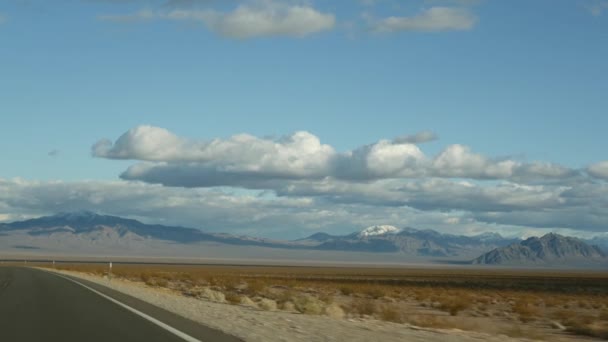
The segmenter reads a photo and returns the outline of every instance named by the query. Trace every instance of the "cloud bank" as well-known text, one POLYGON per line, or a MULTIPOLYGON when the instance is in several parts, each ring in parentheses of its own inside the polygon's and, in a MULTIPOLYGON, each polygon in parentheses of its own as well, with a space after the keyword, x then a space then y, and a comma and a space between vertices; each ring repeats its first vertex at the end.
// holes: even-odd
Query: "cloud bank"
MULTIPOLYGON (((494 230, 509 227, 514 231, 539 228, 568 229, 575 231, 597 232, 606 231, 608 219, 608 164, 601 162, 582 170, 569 168, 545 161, 524 161, 511 158, 493 158, 473 152, 470 147, 459 144, 448 145, 434 156, 427 155, 419 145, 437 138, 433 132, 425 132, 382 140, 346 151, 339 151, 309 132, 301 131, 277 138, 262 138, 246 134, 208 140, 191 139, 179 136, 163 128, 151 126, 136 126, 113 141, 104 138, 92 146, 92 154, 97 158, 134 160, 133 164, 119 176, 124 180, 141 182, 173 191, 213 191, 226 188, 257 192, 268 195, 276 201, 302 201, 309 210, 331 217, 333 212, 355 212, 366 217, 379 217, 402 210, 397 225, 402 225, 414 216, 425 222, 431 216, 435 225, 449 224, 452 229, 466 230, 470 226, 494 225, 494 230)), ((285 220, 289 221, 299 215, 301 207, 286 210, 285 220)), ((356 224, 357 217, 348 214, 346 221, 356 224)), ((308 227, 316 225, 300 222, 308 227)))
POLYGON ((384 33, 403 31, 414 31, 431 32, 452 31, 469 30, 473 28, 477 21, 477 17, 467 8, 435 6, 424 10, 413 16, 393 16, 372 22, 373 31, 384 33))
POLYGON ((601 179, 608 180, 608 161, 604 161, 590 165, 587 169, 587 172, 592 176, 601 179))
POLYGON ((320 139, 311 133, 302 131, 276 139, 260 138, 246 134, 236 135, 226 139, 215 139, 207 141, 192 140, 180 137, 162 128, 150 126, 138 126, 126 132, 113 143, 106 139, 98 141, 92 148, 92 155, 102 158, 139 160, 143 162, 132 166, 121 175, 123 179, 138 180, 172 186, 203 187, 223 185, 256 188, 273 187, 270 183, 289 180, 318 180, 327 178, 359 182, 387 179, 422 178, 434 177, 443 178, 466 178, 478 180, 508 180, 522 182, 542 181, 574 177, 578 172, 555 164, 539 162, 528 163, 509 159, 494 159, 472 152, 469 147, 457 144, 447 146, 442 152, 433 157, 427 156, 414 142, 426 142, 435 136, 429 132, 388 140, 383 140, 345 152, 339 152, 331 146, 321 143, 320 139))
POLYGON ((107 21, 128 22, 158 20, 184 21, 201 22, 212 31, 229 38, 242 39, 270 36, 280 36, 303 37, 324 31, 330 30, 335 26, 336 20, 334 14, 321 12, 306 4, 290 4, 286 2, 272 1, 261 1, 247 2, 237 6, 233 11, 225 12, 209 9, 185 8, 177 8, 169 10, 142 10, 134 14, 124 15, 103 15, 98 18, 107 21))

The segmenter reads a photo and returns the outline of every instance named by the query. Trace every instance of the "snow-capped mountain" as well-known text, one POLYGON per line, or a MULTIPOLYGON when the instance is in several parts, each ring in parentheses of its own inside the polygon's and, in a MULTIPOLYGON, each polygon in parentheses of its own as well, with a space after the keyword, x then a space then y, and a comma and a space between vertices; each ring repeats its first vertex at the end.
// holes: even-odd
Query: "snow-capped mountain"
POLYGON ((440 233, 431 229, 420 230, 409 227, 399 228, 388 225, 376 225, 348 235, 338 236, 318 233, 308 238, 298 241, 309 245, 314 249, 329 250, 395 253, 417 256, 448 257, 459 257, 470 256, 474 257, 498 247, 501 247, 520 240, 504 238, 498 234, 484 234, 476 236, 462 236, 440 233))
POLYGON ((316 233, 307 238, 294 241, 271 240, 246 236, 236 236, 231 234, 206 232, 199 229, 148 224, 130 219, 84 211, 73 213, 65 213, 17 222, 0 224, 0 237, 8 247, 16 245, 44 249, 51 245, 57 250, 70 249, 90 250, 90 248, 134 251, 138 250, 155 251, 150 246, 196 247, 202 244, 217 246, 235 245, 290 250, 308 250, 392 253, 411 256, 473 258, 498 247, 505 246, 516 241, 504 238, 497 234, 468 237, 440 233, 433 230, 419 230, 407 227, 401 228, 389 225, 375 225, 347 235, 333 235, 322 233, 316 233))
POLYGON ((363 238, 367 237, 383 235, 390 234, 396 234, 402 231, 398 228, 390 225, 373 225, 375 226, 371 226, 364 229, 359 233, 359 237, 363 238))

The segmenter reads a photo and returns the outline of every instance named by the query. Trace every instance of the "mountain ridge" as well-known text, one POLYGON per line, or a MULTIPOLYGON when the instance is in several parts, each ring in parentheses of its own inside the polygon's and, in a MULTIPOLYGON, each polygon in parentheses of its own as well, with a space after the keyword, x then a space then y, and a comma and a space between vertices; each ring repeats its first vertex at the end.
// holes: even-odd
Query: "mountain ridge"
MULTIPOLYGON (((343 235, 334 235, 322 232, 315 233, 305 238, 294 240, 276 240, 246 236, 239 236, 226 233, 215 233, 193 228, 155 224, 146 224, 134 219, 99 214, 88 211, 62 213, 9 223, 0 223, 0 237, 5 238, 13 234, 18 234, 27 241, 37 237, 38 246, 44 246, 44 239, 53 239, 59 244, 65 240, 74 245, 92 243, 96 245, 117 248, 123 246, 140 245, 145 246, 150 241, 164 241, 175 246, 186 245, 198 246, 198 243, 211 243, 219 246, 224 245, 247 246, 296 250, 382 253, 395 254, 416 257, 427 257, 464 260, 478 259, 490 252, 523 242, 516 238, 506 238, 497 233, 486 233, 470 236, 447 234, 428 229, 402 228, 386 225, 371 226, 359 231, 343 235)), ((22 240, 14 242, 14 245, 28 245, 22 240)))
POLYGON ((531 237, 523 241, 495 249, 478 257, 471 262, 473 264, 485 264, 489 265, 510 264, 542 264, 555 262, 594 261, 600 261, 608 257, 606 253, 599 247, 595 245, 590 245, 578 238, 564 236, 554 233, 549 233, 541 237, 531 237))

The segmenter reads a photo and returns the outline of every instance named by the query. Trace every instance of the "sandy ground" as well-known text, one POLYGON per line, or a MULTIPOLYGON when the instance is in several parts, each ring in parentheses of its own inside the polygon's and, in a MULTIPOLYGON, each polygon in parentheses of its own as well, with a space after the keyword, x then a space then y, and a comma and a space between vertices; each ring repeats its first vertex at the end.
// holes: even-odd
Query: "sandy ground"
POLYGON ((68 271, 56 271, 98 283, 153 304, 206 325, 242 338, 247 341, 422 341, 526 341, 530 340, 512 338, 502 335, 495 336, 458 330, 445 330, 420 328, 405 324, 398 324, 368 319, 341 319, 324 316, 317 316, 275 311, 265 311, 241 305, 231 305, 186 297, 166 289, 152 288, 143 284, 120 279, 109 280, 98 276, 68 271))

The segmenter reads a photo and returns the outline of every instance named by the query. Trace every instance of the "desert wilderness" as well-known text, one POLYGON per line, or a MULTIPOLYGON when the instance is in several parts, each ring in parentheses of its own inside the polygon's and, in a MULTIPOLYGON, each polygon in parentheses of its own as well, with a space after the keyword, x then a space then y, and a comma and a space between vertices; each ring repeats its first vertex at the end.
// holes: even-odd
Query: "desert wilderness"
POLYGON ((608 114, 608 1, 382 0, 327 1, 317 0, 121 0, 67 1, 0 1, 0 340, 22 342, 76 342, 395 341, 608 341, 608 114))

